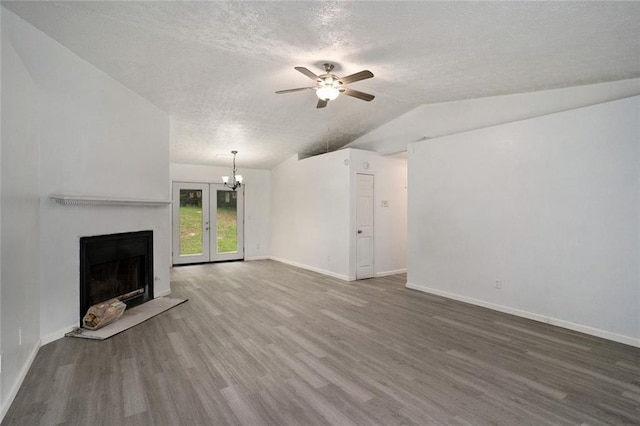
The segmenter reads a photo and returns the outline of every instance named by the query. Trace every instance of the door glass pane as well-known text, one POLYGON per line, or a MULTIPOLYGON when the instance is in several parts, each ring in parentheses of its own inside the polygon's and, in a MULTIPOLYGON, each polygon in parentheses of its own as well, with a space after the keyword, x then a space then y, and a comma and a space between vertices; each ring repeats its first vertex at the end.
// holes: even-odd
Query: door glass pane
POLYGON ((217 225, 217 253, 222 253, 237 252, 237 192, 217 190, 217 207, 216 211, 217 225))
POLYGON ((203 222, 202 213, 202 190, 180 189, 180 255, 194 255, 203 253, 203 234, 202 226, 203 222))

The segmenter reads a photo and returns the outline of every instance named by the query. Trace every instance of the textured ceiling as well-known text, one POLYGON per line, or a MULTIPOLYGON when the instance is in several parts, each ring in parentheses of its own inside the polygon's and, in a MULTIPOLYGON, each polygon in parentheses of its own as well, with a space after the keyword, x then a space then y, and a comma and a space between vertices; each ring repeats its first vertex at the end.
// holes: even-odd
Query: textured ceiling
POLYGON ((338 148, 421 104, 523 92, 640 77, 640 3, 636 2, 160 2, 3 2, 4 6, 171 115, 171 162, 227 165, 230 159, 221 155, 237 148, 240 167, 270 168, 296 153, 310 154, 338 148), (350 87, 377 95, 371 103, 342 95, 322 110, 315 109, 317 99, 312 91, 275 95, 276 90, 308 86, 314 82, 292 68, 300 65, 320 73, 322 62, 336 63, 335 74, 342 76, 369 68, 376 78, 355 83, 350 87))

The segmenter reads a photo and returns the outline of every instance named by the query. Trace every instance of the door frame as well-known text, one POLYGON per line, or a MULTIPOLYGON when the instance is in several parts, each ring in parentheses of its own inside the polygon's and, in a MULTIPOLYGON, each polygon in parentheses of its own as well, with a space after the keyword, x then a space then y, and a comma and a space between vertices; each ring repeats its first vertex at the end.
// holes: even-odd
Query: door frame
POLYGON ((171 190, 173 203, 171 211, 171 265, 177 265, 201 263, 207 263, 234 260, 244 260, 245 246, 245 234, 244 230, 245 226, 244 195, 244 184, 235 191, 238 193, 238 224, 239 228, 237 241, 238 247, 238 252, 219 255, 218 254, 214 260, 211 252, 212 242, 210 237, 211 233, 211 229, 207 229, 206 238, 203 234, 203 254, 191 256, 179 256, 179 226, 175 227, 174 219, 179 216, 179 191, 177 201, 175 203, 176 188, 181 186, 193 189, 207 188, 203 193, 203 227, 211 228, 214 225, 211 221, 211 206, 215 204, 211 199, 210 195, 213 190, 223 189, 228 190, 222 183, 210 182, 205 182, 171 181, 172 188, 171 190), (205 221, 204 217, 204 193, 206 192, 206 203, 207 217, 205 221), (206 258, 203 256, 206 250, 206 258))

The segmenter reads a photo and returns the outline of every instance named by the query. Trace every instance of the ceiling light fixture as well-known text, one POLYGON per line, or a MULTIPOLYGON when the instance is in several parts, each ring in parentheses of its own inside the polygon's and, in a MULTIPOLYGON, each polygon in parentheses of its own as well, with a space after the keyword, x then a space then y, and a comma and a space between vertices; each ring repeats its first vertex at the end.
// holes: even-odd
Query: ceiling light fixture
POLYGON ((236 165, 235 161, 236 155, 238 151, 235 150, 230 152, 233 156, 233 171, 232 169, 233 177, 233 183, 231 186, 229 183, 229 176, 222 176, 224 186, 228 187, 234 191, 242 185, 243 179, 242 175, 236 175, 236 165))
POLYGON ((336 99, 340 93, 338 89, 332 85, 325 84, 316 90, 316 94, 320 100, 329 101, 336 99))
POLYGON ((375 96, 346 87, 345 85, 374 77, 372 72, 365 70, 340 78, 331 72, 335 65, 328 63, 323 64, 325 70, 325 74, 317 75, 304 67, 295 67, 296 70, 315 81, 316 85, 313 87, 306 87, 276 91, 276 95, 301 91, 314 90, 319 99, 316 108, 325 108, 329 101, 336 99, 342 92, 342 94, 366 101, 374 100, 375 96))

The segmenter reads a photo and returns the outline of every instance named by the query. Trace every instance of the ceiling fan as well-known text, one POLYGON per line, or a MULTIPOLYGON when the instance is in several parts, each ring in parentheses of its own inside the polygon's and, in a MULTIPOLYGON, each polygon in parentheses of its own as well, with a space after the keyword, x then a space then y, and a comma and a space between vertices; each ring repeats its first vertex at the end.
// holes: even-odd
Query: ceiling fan
POLYGON ((275 91, 276 94, 281 94, 307 90, 314 90, 319 99, 317 104, 317 108, 325 108, 328 102, 337 98, 340 93, 366 101, 372 101, 376 96, 345 87, 345 85, 366 79, 374 77, 373 73, 367 69, 354 74, 340 78, 330 72, 334 69, 334 64, 324 63, 325 74, 317 75, 304 67, 295 67, 295 69, 310 78, 316 82, 316 86, 275 91))

